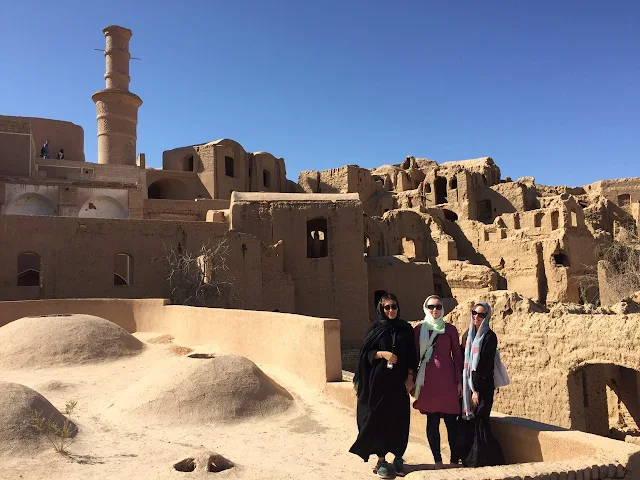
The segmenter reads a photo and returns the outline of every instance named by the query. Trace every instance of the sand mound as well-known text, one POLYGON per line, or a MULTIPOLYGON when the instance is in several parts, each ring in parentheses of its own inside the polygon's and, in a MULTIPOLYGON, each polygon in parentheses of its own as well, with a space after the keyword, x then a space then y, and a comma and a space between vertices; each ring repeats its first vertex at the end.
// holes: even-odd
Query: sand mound
POLYGON ((289 393, 266 375, 252 362, 244 357, 229 355, 210 359, 180 358, 173 367, 168 369, 164 368, 161 375, 155 372, 148 375, 124 391, 116 400, 113 406, 114 412, 118 412, 144 422, 155 421, 161 423, 174 424, 228 423, 266 417, 284 412, 293 405, 293 399, 289 393))
POLYGON ((50 447, 43 435, 28 425, 34 411, 40 412, 43 417, 54 422, 61 428, 65 418, 48 400, 37 392, 25 386, 16 383, 0 382, 0 453, 13 454, 21 452, 27 452, 50 447))
POLYGON ((79 364, 120 358, 138 353, 143 348, 143 344, 125 330, 110 321, 95 316, 74 314, 76 315, 42 317, 26 317, 12 322, 0 328, 0 367, 13 368, 29 368, 79 364))

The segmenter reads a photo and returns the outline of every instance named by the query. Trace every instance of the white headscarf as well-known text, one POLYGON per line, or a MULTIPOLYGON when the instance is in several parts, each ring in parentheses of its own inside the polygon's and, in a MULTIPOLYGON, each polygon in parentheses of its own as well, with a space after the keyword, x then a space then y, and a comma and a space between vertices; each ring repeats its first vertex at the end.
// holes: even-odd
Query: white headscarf
POLYGON ((464 419, 472 419, 475 415, 471 399, 474 391, 476 391, 473 385, 472 372, 476 371, 480 356, 480 351, 481 343, 486 333, 490 328, 491 308, 486 302, 481 302, 474 305, 474 307, 480 305, 485 308, 487 314, 477 332, 472 314, 465 348, 463 376, 462 415, 464 419))
POLYGON ((436 295, 431 295, 424 301, 423 308, 425 315, 424 319, 421 324, 419 341, 420 349, 420 364, 416 380, 415 397, 418 399, 422 386, 424 386, 426 366, 432 356, 433 350, 433 344, 437 335, 444 333, 446 325, 444 319, 445 315, 444 306, 441 316, 437 319, 432 316, 432 311, 427 308, 427 304, 430 299, 438 299, 442 305, 442 299, 436 295))

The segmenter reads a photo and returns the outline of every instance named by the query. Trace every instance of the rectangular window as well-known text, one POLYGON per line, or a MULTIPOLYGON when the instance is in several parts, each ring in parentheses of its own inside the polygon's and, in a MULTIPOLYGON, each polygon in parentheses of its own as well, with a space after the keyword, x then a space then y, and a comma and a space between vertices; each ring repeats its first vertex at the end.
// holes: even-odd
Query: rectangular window
POLYGON ((225 172, 226 176, 233 177, 234 177, 234 161, 233 157, 225 156, 225 172))

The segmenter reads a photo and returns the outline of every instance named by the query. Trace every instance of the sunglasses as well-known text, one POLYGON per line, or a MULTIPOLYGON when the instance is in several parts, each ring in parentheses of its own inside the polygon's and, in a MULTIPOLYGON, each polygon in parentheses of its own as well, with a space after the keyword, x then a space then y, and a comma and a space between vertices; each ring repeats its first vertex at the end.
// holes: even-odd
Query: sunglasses
POLYGON ((386 311, 395 310, 399 309, 397 308, 399 307, 395 304, 387 304, 389 305, 384 305, 383 309, 386 311))
POLYGON ((430 310, 431 310, 435 309, 439 311, 443 309, 443 305, 441 304, 438 304, 434 305, 427 305, 427 309, 430 310))
POLYGON ((488 313, 477 312, 474 310, 472 310, 471 313, 472 316, 477 316, 482 319, 486 318, 487 314, 488 313))

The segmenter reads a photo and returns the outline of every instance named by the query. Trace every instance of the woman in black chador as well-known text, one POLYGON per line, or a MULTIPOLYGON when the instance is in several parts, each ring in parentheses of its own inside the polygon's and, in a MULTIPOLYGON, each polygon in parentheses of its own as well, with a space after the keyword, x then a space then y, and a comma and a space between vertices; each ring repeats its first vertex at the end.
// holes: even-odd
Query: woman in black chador
POLYGON ((371 454, 377 455, 378 459, 374 472, 383 478, 391 478, 394 472, 401 477, 406 473, 402 457, 407 447, 410 421, 410 405, 409 392, 414 388, 414 374, 417 364, 417 356, 414 343, 413 329, 408 323, 401 319, 398 301, 395 295, 386 292, 380 299, 377 306, 378 320, 368 330, 361 348, 353 383, 357 392, 357 419, 359 436, 349 451, 368 461, 371 454), (387 463, 385 457, 389 452, 395 455, 392 466, 387 463))

